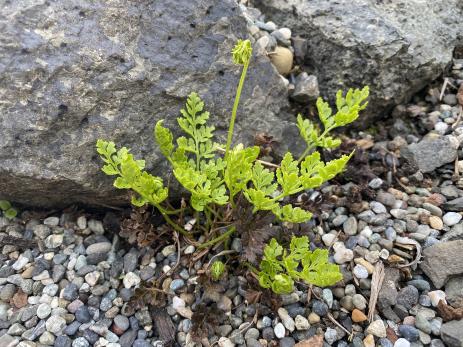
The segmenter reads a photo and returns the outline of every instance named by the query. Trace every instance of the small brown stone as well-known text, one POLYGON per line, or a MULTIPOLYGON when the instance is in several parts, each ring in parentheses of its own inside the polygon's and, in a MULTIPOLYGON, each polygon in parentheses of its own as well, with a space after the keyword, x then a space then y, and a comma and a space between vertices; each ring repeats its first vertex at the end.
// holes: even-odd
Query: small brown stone
POLYGON ((17 293, 15 293, 11 300, 12 300, 13 305, 18 309, 26 306, 28 302, 28 295, 25 293, 20 289, 19 289, 17 293))
POLYGON ((322 347, 323 345, 323 341, 324 339, 322 335, 316 335, 304 341, 301 341, 294 345, 294 347, 322 347))
POLYGON ((288 48, 284 47, 277 46, 274 52, 271 52, 269 55, 271 61, 281 75, 287 75, 291 71, 293 63, 293 54, 288 48))
POLYGON ((357 309, 354 309, 352 312, 352 320, 357 323, 363 322, 367 320, 367 316, 361 311, 357 309))

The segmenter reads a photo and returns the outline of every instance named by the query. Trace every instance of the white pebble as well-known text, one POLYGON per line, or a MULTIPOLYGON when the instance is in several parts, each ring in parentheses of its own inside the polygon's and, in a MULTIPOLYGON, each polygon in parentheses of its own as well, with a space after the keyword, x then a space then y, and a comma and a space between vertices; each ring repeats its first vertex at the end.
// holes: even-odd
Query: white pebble
POLYGON ((291 34, 292 36, 291 30, 288 28, 281 28, 277 30, 281 33, 283 38, 287 40, 290 40, 291 38, 291 34))
POLYGON ((324 243, 327 247, 331 246, 336 238, 336 235, 331 233, 327 233, 329 234, 324 234, 322 237, 322 239, 324 243))
POLYGON ((364 279, 368 278, 368 272, 366 268, 362 265, 358 264, 354 267, 353 271, 354 275, 359 279, 364 279))
POLYGON ((275 325, 274 330, 275 336, 280 339, 282 339, 285 335, 285 328, 282 323, 279 323, 275 325))
POLYGON ((461 214, 454 212, 447 212, 443 217, 443 222, 448 226, 452 226, 458 224, 461 220, 463 216, 461 214))
POLYGON ((124 286, 124 287, 128 289, 132 287, 137 286, 141 281, 140 277, 135 274, 136 273, 130 272, 124 276, 123 282, 124 286))
POLYGON ((394 343, 394 347, 410 347, 410 345, 411 345, 409 341, 404 338, 400 338, 394 343))
POLYGON ((442 299, 446 305, 447 302, 446 301, 446 295, 444 291, 440 290, 436 290, 434 291, 428 292, 428 296, 430 297, 432 305, 436 308, 438 304, 442 299))

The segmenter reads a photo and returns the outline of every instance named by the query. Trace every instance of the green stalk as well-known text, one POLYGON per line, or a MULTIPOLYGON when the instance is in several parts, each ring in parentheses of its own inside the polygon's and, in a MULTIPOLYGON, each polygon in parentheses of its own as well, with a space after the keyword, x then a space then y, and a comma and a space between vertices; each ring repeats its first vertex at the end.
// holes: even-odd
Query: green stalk
POLYGON ((243 88, 246 75, 250 60, 250 59, 246 61, 245 61, 241 75, 236 94, 232 111, 232 115, 231 117, 230 124, 228 132, 226 148, 225 154, 225 158, 226 158, 230 149, 234 130, 234 128, 237 112, 238 107, 241 95, 242 89, 243 88))
POLYGON ((204 243, 197 247, 199 249, 206 248, 215 244, 223 240, 228 238, 232 233, 236 231, 236 229, 235 227, 231 227, 228 231, 221 235, 205 243, 204 243))
POLYGON ((173 227, 176 231, 187 237, 191 236, 189 234, 189 233, 177 224, 174 222, 172 220, 169 216, 169 211, 168 211, 163 208, 158 204, 154 204, 155 207, 159 210, 166 221, 169 225, 173 227))

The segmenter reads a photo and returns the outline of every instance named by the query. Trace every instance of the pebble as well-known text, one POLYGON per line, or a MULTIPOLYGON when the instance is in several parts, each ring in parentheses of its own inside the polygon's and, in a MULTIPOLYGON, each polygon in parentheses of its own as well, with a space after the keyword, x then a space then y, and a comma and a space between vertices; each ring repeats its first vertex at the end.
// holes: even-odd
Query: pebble
POLYGON ((63 318, 59 316, 55 315, 52 315, 46 322, 46 326, 45 324, 47 331, 48 331, 56 335, 60 333, 66 326, 66 320, 63 318))
POLYGON ((297 315, 294 320, 295 322, 295 328, 298 330, 307 330, 310 328, 310 324, 308 320, 304 317, 300 315, 297 315))
POLYGON ((281 323, 277 323, 274 328, 274 331, 275 335, 278 339, 282 339, 285 335, 285 328, 283 324, 281 323))
POLYGON ((88 246, 86 250, 87 255, 99 254, 103 254, 108 252, 110 251, 112 246, 111 243, 107 242, 97 242, 99 243, 95 243, 88 246))
POLYGON ((438 303, 442 300, 446 303, 446 295, 444 291, 440 290, 436 290, 434 291, 428 292, 428 295, 431 300, 432 305, 435 307, 437 307, 438 303))
POLYGON ((353 274, 359 279, 364 279, 368 278, 369 275, 368 270, 362 265, 358 264, 354 267, 353 272, 353 274))
POLYGON ((394 347, 410 347, 411 345, 409 341, 403 338, 400 338, 394 343, 394 347))
POLYGON ((49 304, 47 303, 43 303, 38 306, 36 314, 39 319, 44 319, 48 317, 51 313, 52 310, 49 304))
POLYGON ((126 289, 131 288, 140 284, 141 280, 139 276, 132 272, 130 272, 126 274, 123 279, 123 284, 126 289))
POLYGON ((381 320, 376 320, 371 323, 366 330, 366 333, 371 334, 377 337, 382 338, 386 337, 386 328, 383 321, 381 320))
POLYGON ((445 225, 449 226, 453 226, 459 223, 461 220, 463 216, 459 213, 453 212, 447 212, 443 217, 443 221, 445 225))
POLYGON ((368 319, 366 315, 361 311, 358 309, 354 309, 352 312, 352 320, 357 323, 363 322, 367 320, 368 319))
POLYGON ((324 337, 326 341, 329 345, 333 345, 334 343, 337 339, 337 333, 336 329, 335 329, 328 327, 325 332, 324 337))
POLYGON ((293 63, 293 53, 289 49, 285 47, 277 46, 273 52, 269 56, 271 61, 281 75, 287 75, 291 71, 293 63))
POLYGON ((398 330, 401 336, 405 338, 407 340, 411 342, 414 342, 419 340, 419 332, 415 327, 411 325, 404 324, 399 326, 398 330))
POLYGON ((295 329, 295 324, 294 320, 290 317, 287 310, 283 308, 279 308, 278 310, 278 314, 285 328, 291 332, 293 332, 295 329))

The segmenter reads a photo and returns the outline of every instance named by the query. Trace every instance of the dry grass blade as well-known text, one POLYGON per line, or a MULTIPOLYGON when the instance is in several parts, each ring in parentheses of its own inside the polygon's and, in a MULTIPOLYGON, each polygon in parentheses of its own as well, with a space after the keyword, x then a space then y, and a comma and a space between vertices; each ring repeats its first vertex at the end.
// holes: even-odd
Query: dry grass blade
POLYGON ((372 276, 371 293, 369 303, 368 319, 371 323, 374 319, 374 314, 379 293, 380 292, 385 275, 384 269, 384 265, 382 261, 378 261, 376 265, 372 276))
POLYGON ((397 265, 398 268, 409 267, 413 266, 418 264, 421 258, 422 251, 421 253, 422 248, 420 244, 416 241, 412 239, 405 237, 397 237, 396 242, 397 245, 402 246, 410 245, 414 245, 416 249, 416 254, 415 258, 412 262, 400 265, 397 265))

